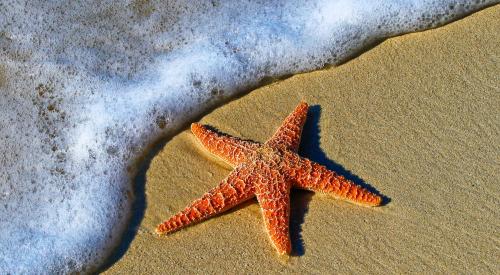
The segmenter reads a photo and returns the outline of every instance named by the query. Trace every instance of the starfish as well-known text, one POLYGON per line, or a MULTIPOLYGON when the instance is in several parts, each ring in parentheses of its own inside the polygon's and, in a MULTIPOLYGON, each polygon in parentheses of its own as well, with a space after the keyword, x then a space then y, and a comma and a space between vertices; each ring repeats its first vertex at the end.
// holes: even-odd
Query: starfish
POLYGON ((260 205, 268 234, 278 253, 283 254, 290 254, 291 248, 289 233, 290 201, 290 191, 291 187, 330 194, 337 198, 367 206, 379 206, 382 200, 381 196, 373 193, 319 164, 298 155, 298 151, 303 127, 307 117, 308 105, 302 101, 284 121, 273 136, 263 144, 238 138, 223 134, 197 123, 191 124, 191 131, 206 149, 234 167, 233 171, 217 186, 192 203, 183 210, 162 223, 156 228, 156 232, 161 235, 170 233, 228 210, 243 202, 256 197, 260 205))

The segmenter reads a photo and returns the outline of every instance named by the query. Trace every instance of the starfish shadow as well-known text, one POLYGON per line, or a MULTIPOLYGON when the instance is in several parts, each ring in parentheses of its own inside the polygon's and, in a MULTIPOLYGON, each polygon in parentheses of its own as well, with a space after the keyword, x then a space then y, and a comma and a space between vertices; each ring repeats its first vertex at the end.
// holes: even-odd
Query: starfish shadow
POLYGON ((381 205, 385 205, 390 202, 391 199, 381 194, 378 190, 350 171, 346 169, 341 165, 328 158, 324 151, 320 148, 320 134, 321 130, 319 125, 319 121, 321 114, 321 107, 318 105, 309 106, 308 117, 304 126, 303 131, 304 135, 302 137, 300 149, 300 155, 310 159, 324 166, 358 185, 383 198, 381 205))
MULTIPOLYGON (((391 199, 380 194, 380 192, 360 178, 349 171, 339 164, 328 158, 320 146, 320 132, 319 121, 321 113, 321 107, 318 105, 309 106, 308 117, 304 126, 303 135, 301 140, 300 155, 310 159, 345 177, 347 179, 363 187, 371 192, 379 195, 383 197, 382 205, 387 204, 391 199)), ((305 248, 302 236, 302 225, 305 220, 305 216, 308 211, 308 205, 315 193, 302 190, 294 190, 291 195, 292 205, 291 203, 290 235, 292 242, 293 252, 292 256, 302 256, 305 252, 305 248)))
POLYGON ((309 208, 308 206, 314 194, 313 192, 308 191, 304 190, 300 190, 294 189, 291 193, 290 218, 289 230, 290 237, 292 244, 292 252, 291 256, 303 256, 305 253, 305 247, 304 242, 302 236, 302 226, 305 221, 305 217, 307 213, 309 208))

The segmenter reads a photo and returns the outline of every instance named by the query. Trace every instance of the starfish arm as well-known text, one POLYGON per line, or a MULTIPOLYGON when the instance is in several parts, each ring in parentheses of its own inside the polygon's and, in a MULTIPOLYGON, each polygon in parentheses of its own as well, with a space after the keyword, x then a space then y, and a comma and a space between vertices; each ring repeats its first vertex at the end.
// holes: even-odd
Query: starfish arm
MULTIPOLYGON (((291 244, 289 234, 290 199, 290 184, 280 177, 264 177, 258 174, 258 178, 254 180, 256 191, 256 196, 260 205, 268 234, 274 246, 279 254, 290 254, 291 250, 291 244)), ((272 172, 268 175, 277 175, 277 173, 272 172)))
POLYGON ((199 199, 194 202, 183 210, 157 226, 156 231, 159 234, 168 234, 190 225, 196 223, 223 212, 255 196, 254 187, 248 179, 250 174, 249 170, 240 165, 225 179, 216 187, 205 194, 199 199))
POLYGON ((295 109, 284 121, 273 136, 265 143, 272 147, 284 147, 284 148, 292 151, 297 152, 299 148, 302 130, 307 117, 308 106, 306 102, 301 102, 295 109))
POLYGON ((202 145, 213 154, 221 158, 233 166, 239 165, 247 160, 250 155, 254 154, 255 150, 261 145, 255 142, 240 139, 226 134, 222 134, 210 129, 203 125, 194 122, 191 126, 192 133, 196 136, 202 145))
POLYGON ((327 193, 339 198, 355 203, 367 206, 380 206, 382 199, 382 197, 369 191, 361 186, 355 184, 351 181, 346 179, 342 176, 328 169, 324 166, 307 159, 296 156, 297 160, 293 162, 299 164, 295 167, 291 168, 287 171, 294 181, 294 187, 319 192, 327 193))

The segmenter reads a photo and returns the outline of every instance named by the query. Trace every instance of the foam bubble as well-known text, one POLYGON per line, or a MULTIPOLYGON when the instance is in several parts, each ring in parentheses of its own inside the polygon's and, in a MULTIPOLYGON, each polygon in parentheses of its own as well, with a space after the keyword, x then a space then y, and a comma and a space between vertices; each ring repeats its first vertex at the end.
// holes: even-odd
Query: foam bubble
POLYGON ((90 272, 104 260, 119 240, 127 222, 133 197, 131 178, 135 171, 135 162, 151 142, 161 136, 175 133, 179 127, 211 106, 248 88, 256 85, 265 77, 274 77, 321 68, 326 64, 337 64, 371 43, 390 36, 437 26, 498 1, 434 0, 369 1, 363 0, 267 1, 263 3, 243 1, 164 1, 160 3, 144 1, 20 1, 3 0, 0 4, 0 233, 0 273, 15 273, 90 272))

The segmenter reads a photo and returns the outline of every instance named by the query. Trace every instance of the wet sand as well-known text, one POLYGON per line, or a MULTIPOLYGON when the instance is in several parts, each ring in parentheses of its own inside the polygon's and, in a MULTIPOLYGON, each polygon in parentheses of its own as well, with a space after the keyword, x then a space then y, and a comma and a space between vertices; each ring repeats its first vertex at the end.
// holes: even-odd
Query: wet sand
POLYGON ((171 139, 152 160, 145 175, 144 191, 145 209, 135 237, 122 257, 108 269, 108 273, 202 273, 206 274, 249 273, 411 273, 431 272, 442 273, 500 273, 499 206, 500 140, 500 6, 497 5, 440 28, 389 39, 341 66, 296 76, 258 89, 215 110, 201 119, 202 123, 211 125, 228 134, 265 142, 300 100, 306 100, 311 106, 301 145, 301 154, 330 168, 357 182, 371 186, 391 200, 383 207, 367 208, 337 200, 329 196, 303 191, 292 191, 291 235, 294 253, 291 257, 278 257, 266 234, 258 203, 254 199, 231 211, 166 237, 158 237, 154 232, 155 226, 216 185, 229 173, 230 168, 206 153, 187 129, 171 139))

